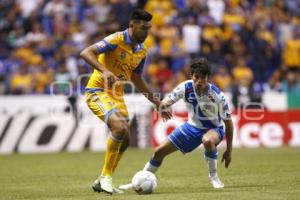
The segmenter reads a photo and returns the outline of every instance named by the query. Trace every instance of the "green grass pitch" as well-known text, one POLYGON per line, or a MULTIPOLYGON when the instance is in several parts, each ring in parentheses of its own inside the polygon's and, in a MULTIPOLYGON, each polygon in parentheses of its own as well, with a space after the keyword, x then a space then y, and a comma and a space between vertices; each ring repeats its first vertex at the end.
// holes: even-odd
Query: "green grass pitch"
MULTIPOLYGON (((232 157, 233 159, 229 169, 225 169, 224 166, 219 164, 219 175, 221 179, 225 184, 225 188, 218 190, 212 189, 208 181, 207 174, 207 167, 203 157, 203 150, 199 149, 187 155, 183 156, 178 152, 166 158, 164 164, 157 174, 158 180, 158 187, 154 194, 148 195, 139 195, 132 191, 128 191, 124 194, 111 196, 103 193, 94 193, 90 187, 93 180, 97 177, 103 162, 104 153, 92 153, 87 151, 80 153, 67 153, 32 155, 0 155, 0 200, 34 199, 38 200, 93 199, 100 199, 141 200, 145 199, 182 200, 214 199, 221 200, 240 200, 247 199, 255 200, 259 199, 266 200, 296 200, 300 199, 300 148, 289 148, 267 149, 262 148, 254 149, 234 149, 232 157)), ((133 174, 144 166, 145 163, 151 155, 152 150, 147 150, 129 149, 126 153, 121 162, 114 177, 114 184, 117 185, 129 182, 133 174)), ((219 155, 220 160, 223 150, 220 150, 219 155)))

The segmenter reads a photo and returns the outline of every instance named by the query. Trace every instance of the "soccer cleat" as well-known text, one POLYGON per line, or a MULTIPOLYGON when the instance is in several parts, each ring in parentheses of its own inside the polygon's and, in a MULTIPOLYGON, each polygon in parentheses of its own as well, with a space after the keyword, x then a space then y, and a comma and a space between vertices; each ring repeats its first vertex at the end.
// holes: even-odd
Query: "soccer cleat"
MULTIPOLYGON (((97 181, 96 179, 92 185, 92 190, 93 188, 94 192, 98 192, 99 193, 103 191, 104 193, 104 191, 101 187, 100 179, 97 179, 97 181)), ((113 193, 116 194, 121 194, 125 192, 113 186, 113 193)))
POLYGON ((93 188, 94 192, 98 192, 98 193, 102 192, 100 181, 99 179, 96 179, 92 185, 92 190, 93 188))
POLYGON ((112 188, 114 188, 112 184, 112 177, 110 176, 100 176, 100 188, 101 188, 103 192, 105 192, 109 194, 113 194, 114 193, 114 189, 112 188))
POLYGON ((217 175, 216 175, 213 177, 209 175, 208 177, 212 185, 215 189, 223 188, 224 186, 224 185, 221 181, 217 175))

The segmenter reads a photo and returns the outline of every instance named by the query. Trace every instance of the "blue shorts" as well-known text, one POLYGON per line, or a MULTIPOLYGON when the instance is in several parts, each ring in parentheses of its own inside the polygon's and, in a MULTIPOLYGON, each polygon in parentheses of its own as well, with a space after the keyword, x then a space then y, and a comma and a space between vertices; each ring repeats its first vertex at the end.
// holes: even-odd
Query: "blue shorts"
MULTIPOLYGON (((212 130, 210 129, 200 129, 187 123, 184 123, 184 124, 176 128, 168 137, 169 140, 183 153, 187 153, 192 151, 199 146, 202 142, 202 138, 205 133, 209 130, 212 130)), ((222 125, 221 127, 215 128, 211 128, 213 129, 219 134, 220 140, 221 141, 223 140, 224 136, 224 130, 222 125)))

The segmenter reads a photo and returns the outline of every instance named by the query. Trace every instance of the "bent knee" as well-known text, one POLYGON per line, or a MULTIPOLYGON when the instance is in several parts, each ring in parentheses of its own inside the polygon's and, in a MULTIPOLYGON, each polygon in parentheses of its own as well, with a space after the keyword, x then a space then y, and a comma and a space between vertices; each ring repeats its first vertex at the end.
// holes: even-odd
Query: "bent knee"
POLYGON ((202 142, 206 149, 212 147, 213 147, 217 144, 216 143, 213 139, 209 138, 203 138, 202 142))
POLYGON ((129 127, 127 123, 121 122, 120 123, 116 123, 112 125, 111 126, 111 131, 115 133, 122 134, 127 134, 129 131, 129 127))
POLYGON ((118 123, 120 124, 116 124, 112 126, 111 127, 112 134, 116 137, 117 137, 123 140, 126 136, 127 138, 129 134, 129 128, 127 124, 125 123, 118 123))

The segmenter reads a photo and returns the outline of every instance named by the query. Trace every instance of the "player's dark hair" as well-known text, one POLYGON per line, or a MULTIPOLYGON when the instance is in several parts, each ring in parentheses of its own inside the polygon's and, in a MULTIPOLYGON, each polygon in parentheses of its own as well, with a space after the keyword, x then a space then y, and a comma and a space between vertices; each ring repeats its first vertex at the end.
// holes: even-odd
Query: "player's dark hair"
POLYGON ((152 15, 148 12, 144 10, 140 9, 137 9, 133 11, 130 16, 130 20, 136 20, 151 21, 152 19, 152 15))
POLYGON ((191 68, 191 72, 192 76, 194 74, 200 74, 205 76, 208 75, 209 77, 210 73, 210 65, 207 59, 205 58, 201 58, 197 60, 192 63, 190 67, 191 68))

